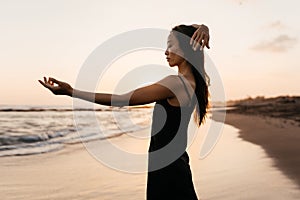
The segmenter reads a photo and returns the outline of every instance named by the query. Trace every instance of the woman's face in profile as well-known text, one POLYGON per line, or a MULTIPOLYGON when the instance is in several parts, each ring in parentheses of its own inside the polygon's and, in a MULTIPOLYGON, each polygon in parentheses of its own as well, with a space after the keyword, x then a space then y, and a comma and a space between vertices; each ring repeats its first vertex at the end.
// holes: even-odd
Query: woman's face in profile
POLYGON ((174 34, 175 33, 171 32, 168 37, 167 46, 167 48, 165 52, 166 58, 168 62, 171 67, 180 65, 184 60, 183 55, 184 55, 183 52, 179 46, 179 44, 178 40, 174 34))

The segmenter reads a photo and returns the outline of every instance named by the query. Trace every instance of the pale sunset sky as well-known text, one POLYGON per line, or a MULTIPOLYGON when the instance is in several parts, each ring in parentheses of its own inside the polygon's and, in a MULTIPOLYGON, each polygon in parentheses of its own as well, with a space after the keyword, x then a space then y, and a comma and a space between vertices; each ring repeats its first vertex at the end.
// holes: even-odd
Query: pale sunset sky
MULTIPOLYGON (((108 1, 92 0, 0 0, 0 67, 1 80, 0 89, 0 105, 70 105, 72 102, 71 98, 54 96, 36 81, 44 76, 51 76, 74 85, 80 68, 92 51, 105 41, 118 34, 140 28, 158 28, 170 30, 174 26, 180 24, 206 24, 210 29, 211 40, 210 42, 211 50, 205 50, 214 63, 222 79, 225 90, 226 100, 233 100, 247 97, 264 96, 269 97, 281 95, 300 95, 300 69, 299 65, 300 47, 299 43, 300 37, 300 1, 296 0, 281 1, 277 0, 188 0, 184 1, 176 0, 153 0, 149 1, 141 0, 112 0, 108 1)), ((100 92, 107 92, 112 91, 109 82, 102 85, 100 92)), ((132 62, 128 58, 125 67, 136 63, 132 60, 138 60, 140 56, 131 56, 132 62)), ((161 52, 161 64, 167 66, 163 50, 161 52)), ((150 64, 160 57, 149 57, 146 63, 150 64)), ((117 81, 118 77, 111 75, 110 80, 117 81)))

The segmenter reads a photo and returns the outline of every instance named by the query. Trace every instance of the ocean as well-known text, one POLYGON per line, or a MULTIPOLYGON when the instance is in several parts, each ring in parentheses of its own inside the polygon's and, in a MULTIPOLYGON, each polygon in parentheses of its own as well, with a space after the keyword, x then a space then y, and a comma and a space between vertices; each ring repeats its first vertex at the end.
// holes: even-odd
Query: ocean
POLYGON ((70 106, 14 106, 0 105, 0 157, 7 156, 18 156, 44 153, 61 150, 65 146, 87 141, 100 140, 109 137, 116 137, 128 132, 132 132, 144 129, 150 126, 153 106, 137 107, 132 107, 114 108, 106 106, 102 106, 98 107, 93 110, 89 109, 74 109, 70 106))

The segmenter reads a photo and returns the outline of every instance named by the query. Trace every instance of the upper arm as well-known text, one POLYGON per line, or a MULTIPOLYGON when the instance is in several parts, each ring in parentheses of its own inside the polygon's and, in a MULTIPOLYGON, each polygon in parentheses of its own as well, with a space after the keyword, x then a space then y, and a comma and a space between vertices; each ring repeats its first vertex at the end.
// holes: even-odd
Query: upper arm
POLYGON ((122 102, 126 102, 128 106, 129 105, 139 105, 151 103, 159 100, 176 97, 175 96, 175 91, 177 87, 175 86, 178 84, 178 80, 174 75, 170 75, 159 81, 155 83, 148 86, 142 87, 134 90, 130 92, 119 96, 122 102))

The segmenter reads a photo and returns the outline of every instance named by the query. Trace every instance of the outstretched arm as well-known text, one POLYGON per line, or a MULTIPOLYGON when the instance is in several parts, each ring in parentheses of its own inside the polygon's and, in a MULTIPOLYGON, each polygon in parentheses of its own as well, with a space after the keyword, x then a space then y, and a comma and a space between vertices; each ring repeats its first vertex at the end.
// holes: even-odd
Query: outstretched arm
POLYGON ((58 95, 65 95, 103 105, 114 106, 129 106, 146 104, 154 102, 162 99, 171 98, 175 96, 172 90, 177 88, 174 84, 174 76, 168 76, 160 81, 151 85, 139 88, 125 94, 120 95, 116 94, 96 93, 77 90, 72 88, 69 84, 55 79, 50 77, 48 80, 44 76, 44 82, 40 80, 39 81, 42 85, 50 90, 53 94, 58 95))

